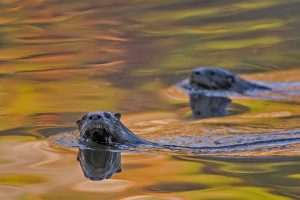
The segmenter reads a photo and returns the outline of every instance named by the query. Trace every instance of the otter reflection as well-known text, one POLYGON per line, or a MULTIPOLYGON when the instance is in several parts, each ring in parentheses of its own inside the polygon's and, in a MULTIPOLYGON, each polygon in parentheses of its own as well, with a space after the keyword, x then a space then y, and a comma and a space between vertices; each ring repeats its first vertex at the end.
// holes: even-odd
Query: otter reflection
POLYGON ((197 119, 202 118, 216 117, 220 116, 224 116, 228 114, 228 112, 226 109, 228 105, 229 105, 231 101, 230 99, 226 97, 210 96, 206 96, 202 94, 190 94, 190 106, 192 110, 193 116, 193 118, 197 119))
POLYGON ((118 173, 121 172, 121 152, 112 151, 110 148, 110 150, 104 147, 103 149, 79 149, 77 159, 80 163, 82 169, 85 176, 86 177, 91 180, 100 180, 107 179, 111 178, 114 173, 118 173))

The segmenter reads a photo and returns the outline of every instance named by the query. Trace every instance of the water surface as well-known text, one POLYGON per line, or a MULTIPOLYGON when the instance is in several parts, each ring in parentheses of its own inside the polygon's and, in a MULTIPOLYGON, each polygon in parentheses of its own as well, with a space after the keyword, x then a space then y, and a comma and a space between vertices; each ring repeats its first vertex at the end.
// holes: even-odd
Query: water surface
POLYGON ((49 136, 76 130, 75 122, 85 111, 104 110, 123 112, 122 121, 134 132, 147 139, 164 143, 178 142, 189 145, 196 137, 207 145, 216 138, 226 139, 248 136, 268 138, 269 134, 279 136, 300 131, 299 84, 291 85, 300 81, 300 42, 299 38, 300 0, 281 1, 273 0, 186 1, 174 0, 169 1, 141 0, 119 1, 89 1, 5 0, 0 2, 0 189, 1 199, 190 199, 300 199, 299 143, 259 151, 233 152, 226 156, 203 155, 178 151, 168 152, 159 150, 135 152, 121 152, 122 172, 114 173, 109 180, 93 181, 86 178, 77 159, 78 149, 65 147, 52 144, 49 136), (220 66, 240 74, 247 79, 281 84, 275 86, 281 92, 247 96, 233 96, 224 115, 195 119, 189 105, 189 97, 172 86, 188 76, 190 70, 197 66, 220 66))

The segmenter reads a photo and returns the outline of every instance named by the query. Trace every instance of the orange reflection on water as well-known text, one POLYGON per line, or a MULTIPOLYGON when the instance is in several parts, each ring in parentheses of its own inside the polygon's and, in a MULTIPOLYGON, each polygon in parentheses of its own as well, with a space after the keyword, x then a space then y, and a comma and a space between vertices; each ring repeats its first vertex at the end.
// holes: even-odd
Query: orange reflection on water
MULTIPOLYGON (((158 141, 175 136, 183 138, 199 138, 213 136, 229 136, 237 134, 258 134, 264 136, 277 131, 291 131, 299 129, 300 110, 299 95, 289 96, 282 94, 285 98, 272 99, 241 97, 234 97, 228 108, 230 115, 193 121, 187 95, 171 85, 187 77, 193 67, 206 65, 223 67, 239 73, 255 73, 242 76, 250 80, 278 82, 299 81, 299 17, 299 0, 286 1, 271 0, 259 1, 252 0, 204 1, 126 1, 92 0, 88 1, 2 0, 0 6, 0 189, 0 199, 142 199, 291 199, 299 197, 299 158, 290 156, 299 156, 299 145, 292 145, 287 149, 257 152, 237 153, 233 156, 252 156, 254 160, 247 160, 231 158, 202 158, 195 155, 190 157, 179 152, 166 152, 159 150, 148 153, 124 153, 122 158, 123 172, 115 175, 111 179, 100 182, 92 182, 85 178, 76 159, 77 150, 51 146, 45 138, 62 132, 76 129, 75 122, 83 113, 96 110, 106 110, 123 112, 122 119, 129 128, 146 139, 158 141), (291 157, 271 159, 267 156, 280 154, 291 157)), ((299 85, 289 89, 299 92, 299 85)))

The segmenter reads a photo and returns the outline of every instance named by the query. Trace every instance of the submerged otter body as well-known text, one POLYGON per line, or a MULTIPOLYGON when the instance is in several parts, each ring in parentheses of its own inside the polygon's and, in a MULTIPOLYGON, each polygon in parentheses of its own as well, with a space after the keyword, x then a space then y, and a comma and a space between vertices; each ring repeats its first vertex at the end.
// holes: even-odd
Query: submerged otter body
POLYGON ((245 80, 234 74, 226 70, 218 68, 212 67, 200 67, 193 70, 190 76, 188 83, 183 83, 182 87, 190 92, 214 91, 223 91, 234 92, 243 94, 249 91, 258 90, 271 90, 271 88, 255 83, 245 80))
POLYGON ((77 121, 77 125, 80 132, 80 139, 86 141, 92 141, 101 144, 109 146, 114 146, 112 145, 118 144, 130 146, 145 145, 153 145, 154 143, 149 142, 137 136, 124 126, 120 120, 122 114, 102 111, 97 112, 90 112, 84 115, 83 115, 81 119, 77 121))

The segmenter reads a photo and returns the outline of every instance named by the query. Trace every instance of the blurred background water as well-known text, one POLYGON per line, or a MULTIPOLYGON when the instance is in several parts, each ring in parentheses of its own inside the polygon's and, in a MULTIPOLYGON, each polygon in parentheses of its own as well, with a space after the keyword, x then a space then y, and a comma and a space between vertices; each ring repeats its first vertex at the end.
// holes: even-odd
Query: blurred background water
POLYGON ((0 6, 0 199, 9 199, 182 199, 300 199, 300 188, 299 151, 296 145, 280 152, 272 151, 272 155, 285 155, 274 159, 269 153, 260 152, 259 158, 204 158, 197 155, 163 155, 159 152, 150 154, 140 153, 125 153, 122 158, 123 171, 108 180, 98 182, 86 180, 76 159, 77 150, 52 146, 46 138, 57 133, 76 129, 74 122, 85 112, 97 110, 122 111, 125 124, 136 133, 153 140, 168 138, 175 136, 183 138, 205 137, 217 135, 266 134, 275 132, 298 130, 300 114, 299 95, 273 100, 268 99, 234 98, 228 109, 234 114, 226 117, 196 120, 190 120, 191 113, 187 97, 178 93, 172 86, 188 76, 190 70, 198 66, 218 66, 243 75, 247 79, 275 82, 300 82, 300 42, 299 38, 300 20, 300 0, 283 1, 275 0, 210 0, 190 1, 174 0, 167 1, 147 0, 110 1, 102 0, 77 1, 73 0, 1 0, 0 6))

